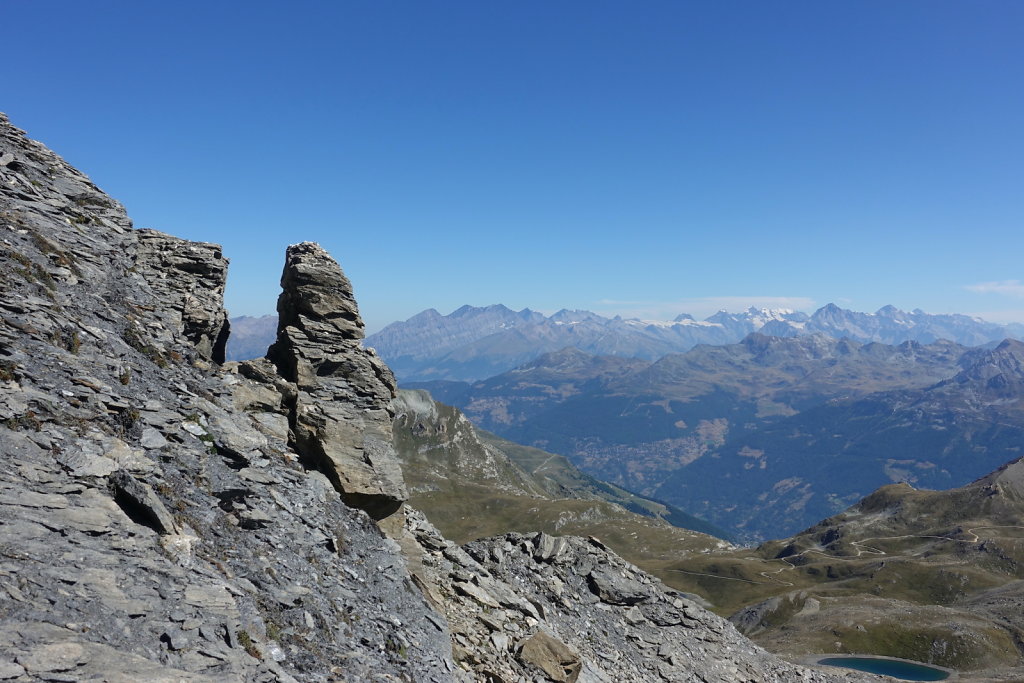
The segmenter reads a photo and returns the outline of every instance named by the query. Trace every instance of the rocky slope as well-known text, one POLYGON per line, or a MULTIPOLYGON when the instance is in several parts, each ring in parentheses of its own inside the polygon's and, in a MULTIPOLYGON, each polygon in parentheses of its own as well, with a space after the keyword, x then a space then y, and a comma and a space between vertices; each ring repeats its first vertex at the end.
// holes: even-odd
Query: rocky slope
POLYGON ((596 541, 538 535, 485 539, 463 549, 442 537, 405 501, 406 489, 390 442, 394 378, 377 356, 361 349, 362 323, 342 271, 318 246, 306 243, 289 247, 282 282, 277 340, 268 359, 220 366, 226 332, 221 298, 227 264, 218 247, 133 228, 123 209, 63 160, 0 118, 0 498, 0 676, 5 680, 190 681, 581 680, 827 681, 844 676, 801 669, 759 650, 727 624, 623 561, 596 541))
MULTIPOLYGON (((331 677, 371 680, 382 671, 429 680, 450 680, 456 670, 445 622, 411 586, 401 554, 363 511, 346 506, 326 473, 303 466, 308 454, 295 451, 289 423, 310 386, 289 384, 266 361, 246 371, 258 381, 219 368, 225 331, 222 299, 227 263, 216 245, 189 242, 151 231, 134 230, 123 209, 56 156, 2 120, 0 124, 0 209, 3 277, 0 281, 0 450, 0 603, 2 671, 13 680, 325 680, 331 677)), ((391 398, 386 386, 369 401, 384 411, 391 398)))

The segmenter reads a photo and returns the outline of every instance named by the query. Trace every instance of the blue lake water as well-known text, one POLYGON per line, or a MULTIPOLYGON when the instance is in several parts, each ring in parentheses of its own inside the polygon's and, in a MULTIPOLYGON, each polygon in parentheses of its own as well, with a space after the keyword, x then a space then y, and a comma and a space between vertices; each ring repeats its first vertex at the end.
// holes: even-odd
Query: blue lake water
POLYGON ((885 675, 902 680, 911 681, 938 681, 947 679, 949 676, 948 672, 926 665, 902 661, 867 657, 846 656, 842 657, 829 657, 818 660, 818 664, 845 668, 872 673, 885 675))

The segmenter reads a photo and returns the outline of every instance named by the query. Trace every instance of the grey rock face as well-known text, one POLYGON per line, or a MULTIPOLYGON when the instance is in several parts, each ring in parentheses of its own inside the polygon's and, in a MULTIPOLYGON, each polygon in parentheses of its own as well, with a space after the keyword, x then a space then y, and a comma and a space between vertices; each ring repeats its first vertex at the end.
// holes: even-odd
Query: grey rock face
POLYGON ((322 468, 346 503, 365 510, 377 520, 395 513, 408 497, 392 444, 391 424, 394 414, 390 404, 396 393, 395 379, 388 368, 372 351, 359 347, 364 328, 352 294, 351 285, 336 262, 317 244, 307 242, 288 247, 278 307, 279 317, 278 340, 267 353, 285 379, 298 386, 291 418, 297 450, 308 462, 322 468))
POLYGON ((520 649, 519 656, 525 662, 533 665, 542 670, 549 679, 560 682, 574 683, 578 678, 582 667, 582 663, 577 654, 560 641, 543 631, 539 631, 532 636, 525 640, 520 649))
POLYGON ((202 356, 219 363, 224 362, 230 323, 222 304, 229 260, 223 257, 219 244, 189 242, 152 230, 141 230, 136 233, 138 240, 135 268, 148 282, 164 305, 165 318, 164 322, 191 341, 202 356))

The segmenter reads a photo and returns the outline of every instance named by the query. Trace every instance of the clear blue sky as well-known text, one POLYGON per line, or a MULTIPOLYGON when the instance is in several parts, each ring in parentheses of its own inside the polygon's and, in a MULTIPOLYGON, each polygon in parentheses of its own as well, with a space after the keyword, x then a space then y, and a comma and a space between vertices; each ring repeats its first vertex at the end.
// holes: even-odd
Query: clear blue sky
POLYGON ((228 297, 231 315, 272 312, 286 244, 314 239, 331 251, 350 277, 371 330, 431 306, 446 313, 464 303, 553 311, 563 307, 659 318, 769 302, 810 309, 828 302, 870 312, 887 303, 934 312, 971 312, 998 320, 1024 320, 1024 3, 1018 1, 684 2, 523 1, 193 2, 7 0, 0 5, 4 53, 0 109, 123 202, 138 225, 224 245, 232 261, 228 297))

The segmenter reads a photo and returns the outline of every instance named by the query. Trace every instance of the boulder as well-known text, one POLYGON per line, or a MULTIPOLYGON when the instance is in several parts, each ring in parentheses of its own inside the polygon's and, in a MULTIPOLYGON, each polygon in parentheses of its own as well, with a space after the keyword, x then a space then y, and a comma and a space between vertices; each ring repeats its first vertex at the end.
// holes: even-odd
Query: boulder
POLYGON ((538 631, 524 642, 520 651, 519 656, 522 661, 537 666, 552 680, 557 682, 574 683, 579 676, 582 666, 582 662, 578 655, 562 642, 544 631, 538 631))

